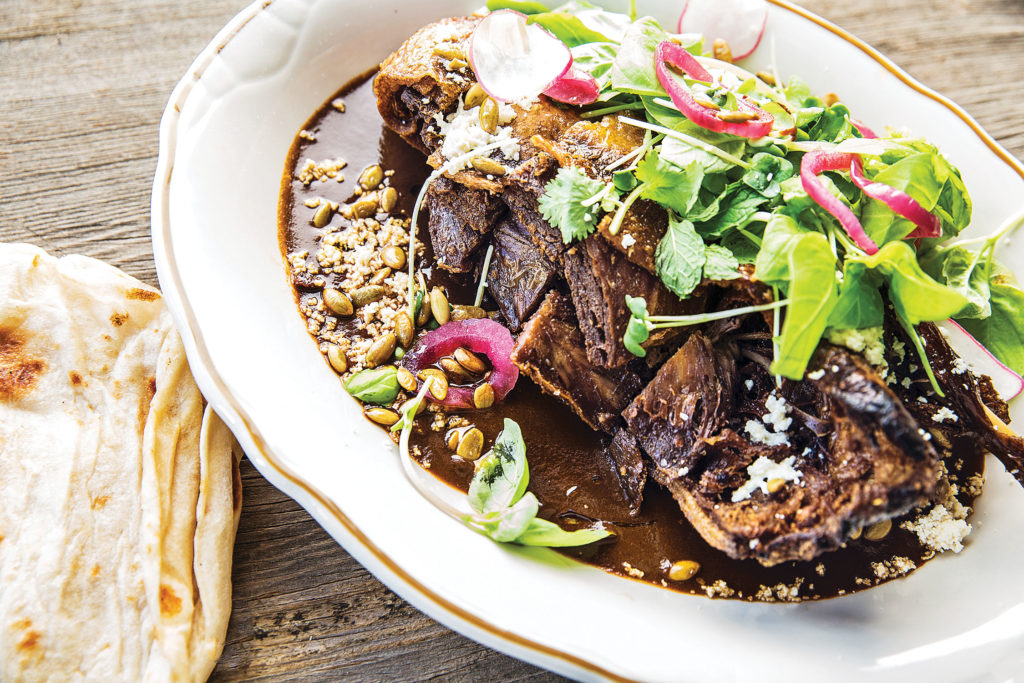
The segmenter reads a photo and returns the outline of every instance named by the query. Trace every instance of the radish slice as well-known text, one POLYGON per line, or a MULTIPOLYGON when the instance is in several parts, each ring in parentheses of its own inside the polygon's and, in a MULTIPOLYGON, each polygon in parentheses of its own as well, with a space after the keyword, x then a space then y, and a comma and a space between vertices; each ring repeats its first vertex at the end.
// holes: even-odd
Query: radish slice
POLYGON ((600 89, 595 78, 587 72, 571 67, 566 73, 560 76, 553 84, 542 92, 552 99, 565 103, 578 106, 587 105, 596 101, 600 93, 600 89))
POLYGON ((1024 379, 997 359, 994 355, 963 328, 953 320, 946 320, 935 324, 949 341, 952 347, 971 371, 978 375, 986 375, 991 378, 995 390, 1004 401, 1008 401, 1024 392, 1024 379))
POLYGON ((685 4, 678 23, 678 33, 702 33, 709 42, 720 37, 729 43, 734 59, 742 59, 748 56, 758 47, 764 34, 768 16, 768 3, 764 0, 688 0, 685 4))
POLYGON ((884 184, 871 181, 864 175, 863 166, 859 157, 855 157, 850 168, 851 179, 866 195, 884 203, 895 213, 911 221, 917 228, 908 235, 906 239, 923 238, 936 238, 942 235, 941 224, 937 216, 928 211, 907 193, 884 184))
POLYGON ((479 24, 472 35, 469 53, 470 62, 478 83, 495 100, 505 102, 534 97, 544 91, 569 70, 572 62, 571 52, 563 42, 539 25, 527 23, 527 16, 509 9, 490 12, 479 24))

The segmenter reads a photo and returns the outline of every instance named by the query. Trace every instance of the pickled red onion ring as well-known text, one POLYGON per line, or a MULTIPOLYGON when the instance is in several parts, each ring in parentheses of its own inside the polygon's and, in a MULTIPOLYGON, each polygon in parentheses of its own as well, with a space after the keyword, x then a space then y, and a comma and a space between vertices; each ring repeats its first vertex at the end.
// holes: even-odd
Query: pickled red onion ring
POLYGON ((853 154, 815 151, 805 154, 802 160, 800 174, 803 188, 812 199, 838 220, 852 240, 869 255, 878 253, 878 246, 865 232, 860 222, 849 207, 830 192, 824 184, 818 179, 818 175, 826 171, 848 171, 854 163, 859 163, 859 157, 853 154))
POLYGON ((859 157, 855 156, 850 168, 851 179, 866 195, 884 203, 895 213, 911 221, 917 228, 907 236, 907 239, 920 238, 933 238, 940 237, 942 233, 940 220, 932 213, 928 211, 907 193, 887 185, 869 180, 864 174, 863 166, 859 157))

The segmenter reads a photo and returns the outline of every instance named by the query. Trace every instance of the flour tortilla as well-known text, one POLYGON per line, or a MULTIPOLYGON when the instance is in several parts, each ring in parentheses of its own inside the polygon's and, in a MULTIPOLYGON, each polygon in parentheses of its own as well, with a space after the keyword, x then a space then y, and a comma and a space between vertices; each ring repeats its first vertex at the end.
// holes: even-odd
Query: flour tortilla
POLYGON ((74 256, 57 259, 28 244, 0 244, 0 681, 205 681, 222 650, 231 604, 231 555, 240 507, 237 444, 215 414, 207 410, 186 363, 183 347, 158 291, 97 260, 74 256))

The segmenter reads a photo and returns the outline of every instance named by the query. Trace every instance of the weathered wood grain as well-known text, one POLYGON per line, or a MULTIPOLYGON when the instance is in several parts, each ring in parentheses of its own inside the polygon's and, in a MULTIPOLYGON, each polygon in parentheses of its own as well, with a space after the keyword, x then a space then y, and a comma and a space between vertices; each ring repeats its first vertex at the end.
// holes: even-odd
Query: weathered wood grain
MULTIPOLYGON (((31 241, 57 254, 82 253, 101 258, 148 282, 156 283, 149 236, 149 188, 155 168, 159 117, 172 87, 194 57, 246 0, 3 0, 0 4, 0 241, 31 241)), ((268 484, 245 462, 245 504, 235 554, 235 601, 227 644, 214 680, 557 680, 555 676, 482 647, 423 616, 376 581, 329 538, 296 504, 268 484)), ((958 101, 1016 156, 1024 156, 1024 119, 1017 101, 1024 83, 1024 3, 1015 0, 805 0, 805 6, 833 20, 878 47, 918 78, 958 101)))

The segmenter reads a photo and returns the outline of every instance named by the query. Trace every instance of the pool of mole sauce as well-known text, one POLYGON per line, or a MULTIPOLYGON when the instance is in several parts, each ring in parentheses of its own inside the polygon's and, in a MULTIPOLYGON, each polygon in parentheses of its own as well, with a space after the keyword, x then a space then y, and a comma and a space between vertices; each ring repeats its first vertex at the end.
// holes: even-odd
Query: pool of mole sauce
MULTIPOLYGON (((765 568, 753 560, 735 560, 708 545, 686 520, 672 496, 649 480, 640 513, 632 518, 619 490, 614 469, 605 452, 609 437, 591 430, 559 401, 544 394, 523 374, 513 391, 500 403, 489 409, 464 414, 485 436, 485 450, 502 429, 503 418, 512 418, 522 427, 530 469, 530 490, 541 500, 541 515, 569 529, 601 520, 616 533, 614 542, 557 551, 613 573, 683 592, 747 600, 774 599, 798 584, 797 600, 820 599, 852 593, 889 580, 877 576, 872 564, 903 556, 921 567, 927 555, 913 534, 895 524, 886 538, 873 542, 861 538, 809 562, 790 562, 765 568), (669 581, 668 566, 683 559, 700 563, 700 572, 687 582, 669 581), (729 588, 721 592, 712 586, 722 581, 729 588), (781 585, 782 591, 765 591, 781 585)), ((306 249, 315 254, 319 231, 311 223, 312 210, 304 206, 304 200, 319 196, 342 204, 353 196, 360 170, 375 163, 395 172, 390 181, 401 197, 393 215, 411 216, 415 198, 430 170, 424 156, 384 126, 376 107, 371 72, 354 80, 329 99, 303 127, 316 134, 313 142, 297 137, 286 165, 279 210, 280 242, 284 254, 306 249), (305 186, 293 177, 303 159, 340 158, 348 162, 342 183, 330 179, 305 186), (344 114, 330 104, 337 97, 345 102, 344 114)), ((412 444, 419 447, 421 464, 427 464, 431 473, 452 486, 466 491, 475 465, 454 455, 444 441, 445 432, 430 431, 426 413, 413 435, 412 444)), ((476 275, 454 276, 432 266, 425 212, 421 212, 418 240, 425 240, 427 253, 420 261, 429 286, 444 285, 452 303, 472 304, 476 287, 476 275)), ((983 457, 963 447, 952 460, 961 459, 960 481, 981 470, 983 457)), ((497 308, 485 297, 484 308, 497 308)))

